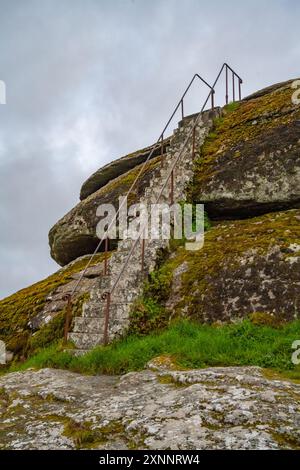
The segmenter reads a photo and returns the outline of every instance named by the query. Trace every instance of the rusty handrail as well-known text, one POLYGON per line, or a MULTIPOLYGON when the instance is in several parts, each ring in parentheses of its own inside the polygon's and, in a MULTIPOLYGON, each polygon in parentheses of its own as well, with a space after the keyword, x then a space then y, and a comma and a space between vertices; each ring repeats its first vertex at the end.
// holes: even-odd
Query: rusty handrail
POLYGON ((228 101, 229 95, 229 89, 228 74, 228 70, 231 72, 232 76, 232 83, 233 101, 235 101, 235 77, 236 77, 238 81, 239 99, 240 102, 241 98, 241 86, 243 82, 242 78, 225 62, 222 66, 213 85, 214 89, 216 85, 219 80, 224 69, 225 69, 225 79, 226 83, 225 87, 226 87, 225 99, 226 105, 228 104, 229 100, 228 101))
MULTIPOLYGON (((114 217, 106 230, 106 234, 102 237, 73 289, 69 297, 68 304, 71 304, 71 300, 78 287, 81 282, 84 275, 91 263, 93 258, 98 251, 104 240, 105 242, 105 252, 107 252, 108 246, 108 234, 111 227, 115 222, 122 207, 144 170, 148 162, 160 143, 162 147, 162 156, 163 150, 164 134, 180 106, 182 119, 184 118, 184 99, 195 79, 197 78, 211 89, 192 127, 170 169, 163 185, 157 198, 156 203, 158 203, 169 180, 171 177, 171 199, 173 199, 174 169, 191 137, 193 140, 193 154, 194 152, 195 129, 210 98, 211 100, 211 109, 214 110, 214 102, 215 86, 219 80, 224 69, 226 74, 226 89, 225 100, 228 105, 228 69, 232 74, 232 87, 233 101, 235 101, 235 78, 237 78, 239 86, 239 100, 241 100, 241 85, 243 82, 240 76, 225 62, 221 68, 212 87, 199 74, 195 74, 188 85, 160 135, 144 163, 141 167, 139 172, 118 209, 114 217)), ((115 290, 127 266, 144 230, 144 226, 142 226, 139 236, 133 243, 126 259, 113 285, 109 291, 103 293, 102 297, 106 302, 104 332, 104 344, 108 343, 109 317, 111 300, 111 296, 115 290)), ((65 339, 67 334, 70 320, 69 317, 65 327, 65 339)), ((105 259, 104 274, 107 274, 107 256, 105 259)), ((144 253, 145 245, 143 242, 142 247, 142 254, 144 253)), ((144 261, 142 255, 142 271, 144 268, 144 261)))

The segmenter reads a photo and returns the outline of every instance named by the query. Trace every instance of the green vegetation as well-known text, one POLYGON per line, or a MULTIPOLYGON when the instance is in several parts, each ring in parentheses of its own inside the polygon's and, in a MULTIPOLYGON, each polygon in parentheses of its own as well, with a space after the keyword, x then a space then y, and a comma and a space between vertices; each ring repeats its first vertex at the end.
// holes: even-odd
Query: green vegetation
POLYGON ((255 325, 249 320, 233 324, 220 326, 212 325, 203 325, 186 320, 173 322, 166 331, 154 332, 145 337, 130 336, 105 347, 98 347, 82 357, 76 357, 68 352, 62 352, 60 343, 44 349, 21 365, 11 367, 10 371, 46 367, 63 368, 78 372, 89 374, 103 373, 110 374, 119 374, 142 369, 150 359, 160 355, 169 355, 179 368, 201 368, 211 366, 223 366, 256 365, 279 372, 290 378, 300 379, 300 367, 292 365, 291 358, 293 341, 300 338, 300 320, 276 328, 262 325, 255 325))

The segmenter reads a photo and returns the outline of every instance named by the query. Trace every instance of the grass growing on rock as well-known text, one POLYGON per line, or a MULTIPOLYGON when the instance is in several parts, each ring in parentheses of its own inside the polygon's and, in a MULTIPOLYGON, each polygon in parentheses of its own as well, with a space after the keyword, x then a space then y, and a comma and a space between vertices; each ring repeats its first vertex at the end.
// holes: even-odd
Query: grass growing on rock
POLYGON ((153 357, 161 355, 170 355, 179 368, 202 368, 212 366, 238 366, 255 365, 284 374, 285 376, 300 380, 300 366, 294 366, 291 360, 293 342, 300 338, 300 320, 276 328, 268 326, 256 325, 248 319, 242 322, 219 326, 199 324, 188 320, 177 321, 170 325, 168 329, 154 332, 144 337, 131 336, 107 346, 98 347, 81 357, 75 357, 68 352, 62 352, 59 343, 43 350, 19 366, 13 366, 10 371, 44 367, 63 368, 86 374, 122 374, 130 371, 141 370, 153 357))

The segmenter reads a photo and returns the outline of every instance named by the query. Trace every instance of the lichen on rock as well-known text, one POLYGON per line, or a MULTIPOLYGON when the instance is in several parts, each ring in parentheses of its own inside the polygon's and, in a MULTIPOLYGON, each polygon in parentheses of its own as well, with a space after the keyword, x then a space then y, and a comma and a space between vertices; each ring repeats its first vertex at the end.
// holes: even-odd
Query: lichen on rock
POLYGON ((0 378, 0 406, 2 422, 0 430, 1 449, 129 449, 163 449, 167 450, 218 449, 300 449, 299 417, 300 385, 286 380, 267 378, 263 370, 257 367, 221 367, 196 370, 178 370, 165 359, 149 363, 150 369, 129 373, 123 376, 86 376, 66 371, 49 369, 12 373, 0 378))

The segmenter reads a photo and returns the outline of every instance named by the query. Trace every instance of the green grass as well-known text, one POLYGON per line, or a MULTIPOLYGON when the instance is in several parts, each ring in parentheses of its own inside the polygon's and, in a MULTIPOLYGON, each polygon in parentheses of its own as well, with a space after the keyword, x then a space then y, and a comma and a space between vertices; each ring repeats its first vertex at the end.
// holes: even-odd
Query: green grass
POLYGON ((119 374, 142 369, 151 358, 160 355, 170 355, 179 367, 188 368, 201 368, 211 366, 224 366, 255 365, 274 370, 296 379, 300 379, 300 366, 294 366, 291 361, 292 350, 291 345, 296 339, 300 339, 300 320, 278 328, 267 326, 258 326, 245 319, 242 323, 220 326, 213 326, 197 324, 187 320, 181 320, 172 324, 168 329, 142 337, 132 336, 105 347, 98 347, 84 356, 74 358, 70 353, 61 351, 59 345, 54 345, 41 351, 22 364, 12 366, 9 371, 24 370, 31 367, 36 368, 48 367, 61 368, 88 374, 104 373, 109 374, 119 374))

